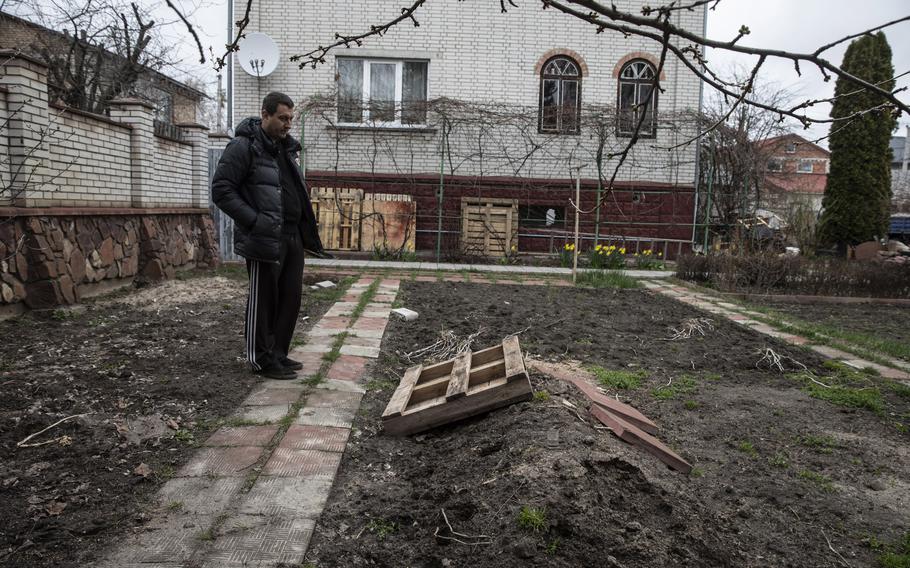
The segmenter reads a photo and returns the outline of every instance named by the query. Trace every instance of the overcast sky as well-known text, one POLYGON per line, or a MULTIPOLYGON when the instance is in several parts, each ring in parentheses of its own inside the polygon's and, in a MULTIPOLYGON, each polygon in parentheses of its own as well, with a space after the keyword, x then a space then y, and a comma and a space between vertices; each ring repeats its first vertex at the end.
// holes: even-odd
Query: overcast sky
MULTIPOLYGON (((910 3, 906 0, 867 0, 859 3, 853 0, 721 0, 717 8, 708 13, 707 37, 718 40, 731 40, 743 24, 748 26, 752 33, 739 42, 744 45, 767 47, 800 52, 810 52, 832 41, 905 16, 910 15, 910 3)), ((825 98, 833 95, 834 81, 826 83, 815 69, 804 68, 802 78, 796 74, 791 63, 770 60, 764 67, 762 80, 792 91, 802 98, 825 98)), ((223 50, 227 32, 227 0, 206 0, 211 3, 199 9, 194 18, 202 30, 201 38, 206 47, 212 45, 223 50)), ((892 51, 896 75, 910 71, 910 21, 885 29, 892 51)), ((720 68, 728 68, 736 63, 749 64, 748 58, 717 50, 708 53, 709 61, 720 68)), ((840 65, 847 43, 825 51, 826 58, 835 65, 840 65)), ((809 139, 827 135, 828 126, 820 125, 803 134, 809 139)), ((903 116, 899 134, 905 134, 904 126, 910 125, 910 117, 903 116)), ((186 46, 188 62, 195 60, 192 44, 186 46)), ((899 79, 898 86, 910 86, 910 75, 899 79)), ((825 107, 816 111, 819 116, 826 116, 831 108, 825 107)), ((214 72, 202 70, 214 84, 214 72)), ((898 96, 910 103, 910 94, 904 92, 898 96)), ((407 0, 386 0, 404 5, 407 0)), ((529 4, 537 4, 536 0, 523 0, 529 4)))

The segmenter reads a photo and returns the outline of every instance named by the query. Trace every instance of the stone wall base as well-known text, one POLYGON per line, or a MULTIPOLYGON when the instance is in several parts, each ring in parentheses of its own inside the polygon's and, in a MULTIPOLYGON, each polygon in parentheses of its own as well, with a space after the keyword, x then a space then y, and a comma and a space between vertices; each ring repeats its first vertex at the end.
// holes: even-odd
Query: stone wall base
POLYGON ((151 281, 173 278, 178 269, 197 267, 215 267, 218 263, 218 251, 211 216, 195 208, 184 213, 173 211, 157 213, 146 210, 136 214, 109 214, 50 211, 37 210, 14 217, 0 217, 0 307, 22 304, 28 308, 37 309, 77 303, 84 296, 130 284, 136 279, 151 281))

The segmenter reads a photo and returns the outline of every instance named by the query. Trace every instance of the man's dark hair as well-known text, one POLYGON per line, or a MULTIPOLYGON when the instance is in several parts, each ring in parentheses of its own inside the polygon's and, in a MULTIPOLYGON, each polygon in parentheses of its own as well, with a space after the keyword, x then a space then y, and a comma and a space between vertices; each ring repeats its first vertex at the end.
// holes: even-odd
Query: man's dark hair
POLYGON ((262 110, 266 111, 269 115, 275 114, 277 111, 278 104, 283 104, 291 108, 295 107, 291 97, 279 92, 269 92, 264 98, 262 102, 262 110))

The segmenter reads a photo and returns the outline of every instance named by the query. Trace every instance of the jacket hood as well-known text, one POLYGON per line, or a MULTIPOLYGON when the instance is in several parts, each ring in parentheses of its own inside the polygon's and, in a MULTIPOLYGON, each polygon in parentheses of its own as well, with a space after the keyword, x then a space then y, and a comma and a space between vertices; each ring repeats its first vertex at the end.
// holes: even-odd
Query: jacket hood
MULTIPOLYGON (((262 118, 250 117, 241 121, 235 129, 235 136, 242 136, 254 140, 258 139, 267 148, 272 148, 274 144, 265 134, 261 127, 262 118)), ((298 140, 289 134, 281 142, 286 151, 297 152, 301 150, 301 146, 298 140)))

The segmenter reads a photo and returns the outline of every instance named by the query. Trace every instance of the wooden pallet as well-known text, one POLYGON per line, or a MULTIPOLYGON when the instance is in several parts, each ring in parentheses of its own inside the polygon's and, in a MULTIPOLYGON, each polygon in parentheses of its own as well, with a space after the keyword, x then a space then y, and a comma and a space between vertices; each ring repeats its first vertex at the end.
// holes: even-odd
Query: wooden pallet
POLYGON ((517 336, 510 336, 499 345, 473 353, 466 352, 450 360, 429 367, 417 366, 408 369, 382 415, 385 432, 396 435, 407 435, 423 431, 521 401, 530 400, 532 396, 531 386, 522 356, 517 336))

